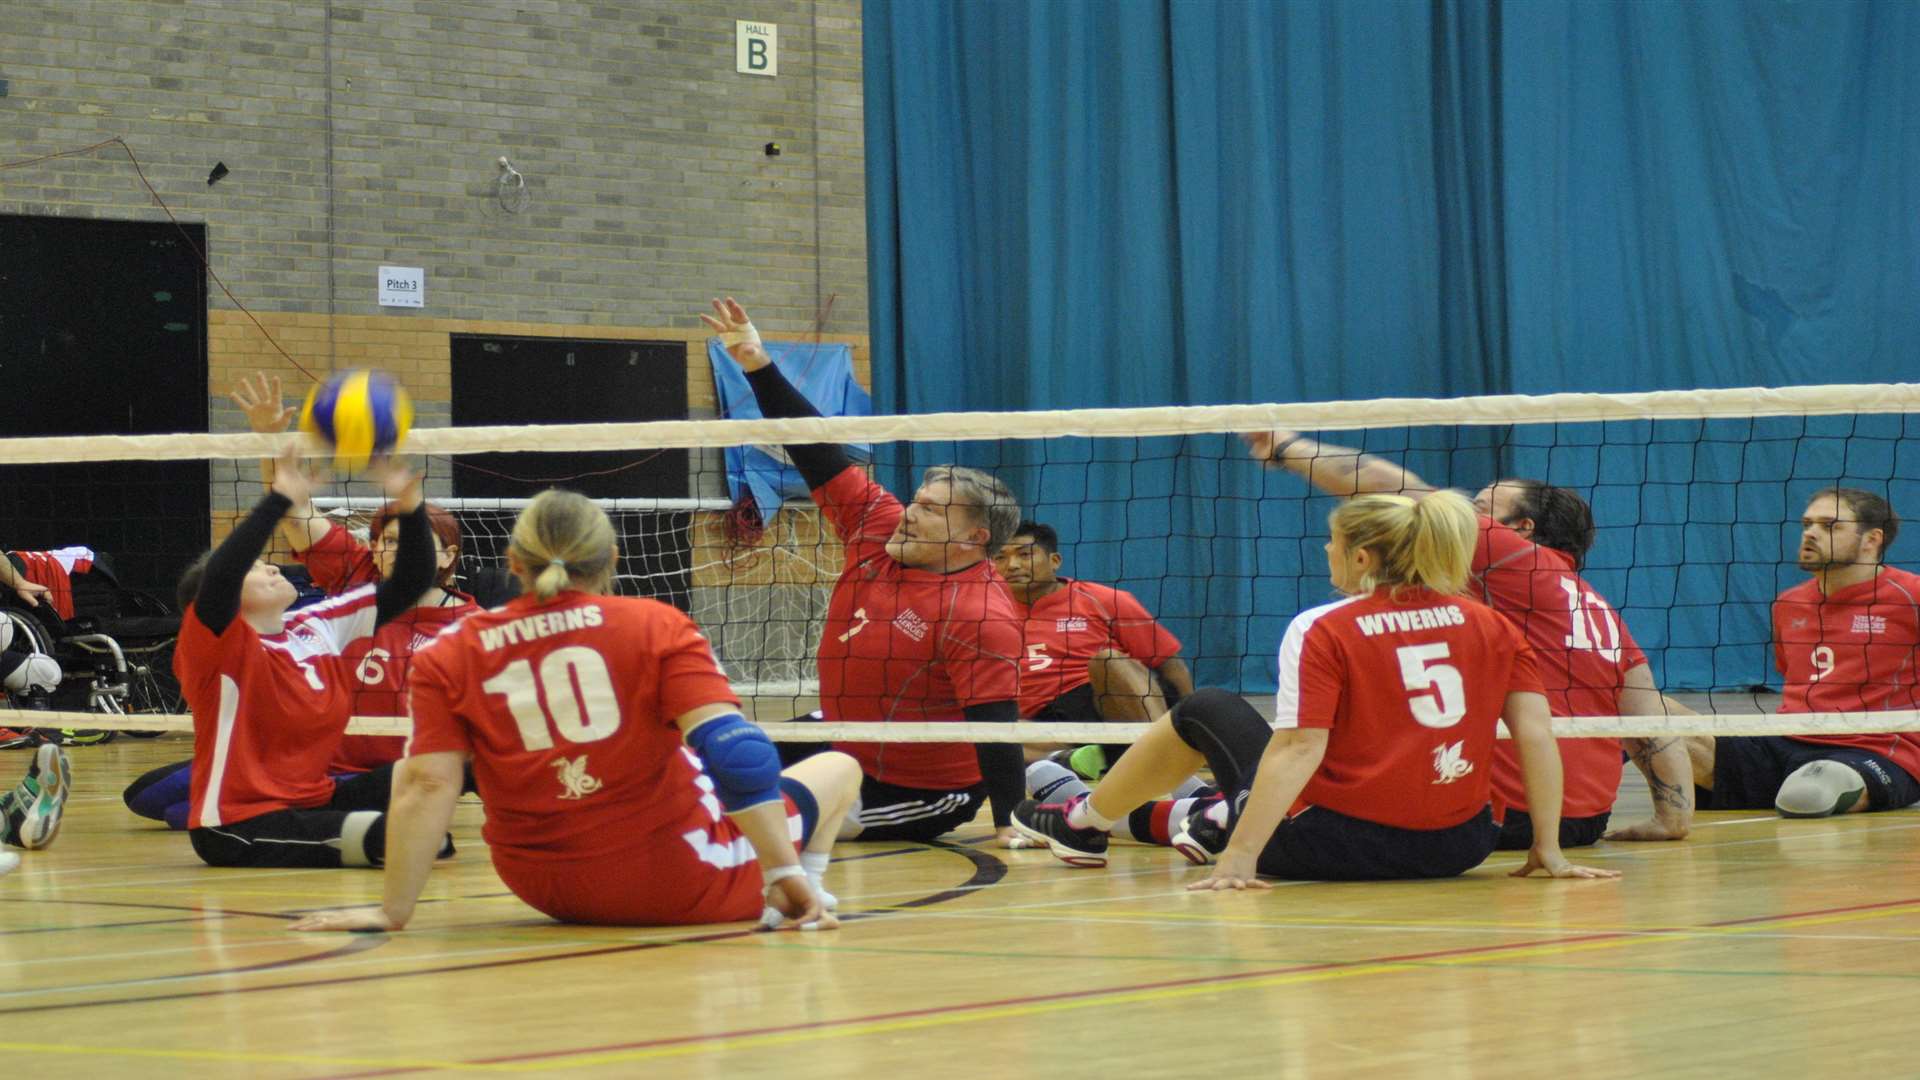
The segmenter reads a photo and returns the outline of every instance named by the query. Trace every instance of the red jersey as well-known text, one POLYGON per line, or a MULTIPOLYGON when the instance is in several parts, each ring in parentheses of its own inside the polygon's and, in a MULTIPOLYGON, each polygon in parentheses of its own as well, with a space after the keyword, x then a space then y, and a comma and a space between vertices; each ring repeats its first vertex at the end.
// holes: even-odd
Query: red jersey
POLYGON ((295 558, 306 565, 313 583, 329 595, 337 595, 363 585, 378 583, 378 573, 368 546, 357 539, 343 527, 336 525, 305 550, 293 553, 295 558))
MULTIPOLYGON (((1469 590, 1513 622, 1531 645, 1552 716, 1617 716, 1625 673, 1647 662, 1618 613, 1574 569, 1572 559, 1561 551, 1536 545, 1511 528, 1482 515, 1469 590)), ((1618 738, 1559 738, 1564 777, 1563 817, 1586 818, 1610 811, 1617 797, 1624 763, 1618 738)), ((1497 746, 1492 780, 1498 804, 1526 811, 1527 805, 1517 752, 1509 740, 1497 746)))
POLYGON ((1023 717, 1034 717, 1050 703, 1090 682, 1089 664, 1093 654, 1112 647, 1155 670, 1180 652, 1181 642, 1150 615, 1133 595, 1116 587, 1060 578, 1062 587, 1031 605, 1013 604, 1024 620, 1023 666, 1020 677, 1020 712, 1023 717))
MULTIPOLYGON (((1886 566, 1872 579, 1825 596, 1813 578, 1778 595, 1772 609, 1776 669, 1784 676, 1782 713, 1906 710, 1920 708, 1916 660, 1920 653, 1920 575, 1886 566)), ((1808 743, 1858 747, 1889 757, 1910 774, 1920 778, 1920 737, 1894 734, 1796 735, 1787 737, 1808 743)))
MULTIPOLYGON (((347 646, 341 659, 341 669, 349 675, 350 716, 408 717, 407 681, 413 654, 462 617, 482 610, 469 595, 446 589, 446 602, 436 606, 415 607, 376 629, 371 636, 358 638, 347 646)), ((404 754, 405 736, 363 735, 345 734, 331 768, 336 772, 370 770, 399 760, 404 754)))
POLYGON ((264 638, 238 617, 216 637, 189 605, 175 649, 174 668, 194 719, 195 737, 189 828, 214 827, 289 808, 311 808, 327 803, 334 792, 328 769, 349 717, 349 700, 338 658, 356 640, 371 634, 376 613, 374 590, 367 588, 294 614, 281 634, 264 638))
POLYGON ((1511 622, 1469 598, 1447 596, 1422 588, 1382 589, 1368 596, 1351 598, 1301 612, 1290 625, 1281 643, 1275 728, 1330 728, 1325 757, 1300 796, 1300 802, 1401 829, 1432 830, 1455 826, 1475 816, 1489 801, 1493 746, 1508 693, 1543 692, 1531 649, 1511 622))
POLYGON ((607 597, 569 591, 546 603, 528 594, 465 619, 415 655, 409 686, 414 724, 408 755, 453 751, 471 755, 478 789, 487 811, 483 835, 498 861, 564 863, 626 852, 644 862, 649 848, 687 844, 708 864, 726 869, 755 859, 750 844, 727 828, 711 781, 683 742, 675 718, 703 705, 739 703, 700 629, 678 609, 647 599, 607 597))
MULTIPOLYGON (((884 547, 904 512, 900 502, 852 466, 812 493, 845 545, 845 565, 831 596, 817 657, 822 711, 827 721, 960 721, 966 706, 1018 699, 1021 629, 1009 591, 989 560, 949 574, 909 568, 889 556, 884 547)), ((884 782, 920 789, 958 790, 982 781, 971 744, 898 744, 850 743, 835 746, 859 760, 866 774, 884 782)))

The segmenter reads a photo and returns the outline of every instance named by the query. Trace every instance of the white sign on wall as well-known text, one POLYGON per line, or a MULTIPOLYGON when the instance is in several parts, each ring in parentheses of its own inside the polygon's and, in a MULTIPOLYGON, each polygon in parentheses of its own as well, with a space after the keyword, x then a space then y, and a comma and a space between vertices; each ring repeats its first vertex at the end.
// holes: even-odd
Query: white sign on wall
POLYGON ((411 307, 418 308, 424 306, 424 269, 412 267, 380 266, 378 270, 378 305, 383 306, 411 307))
POLYGON ((736 70, 740 73, 767 76, 777 76, 777 24, 736 20, 736 70))

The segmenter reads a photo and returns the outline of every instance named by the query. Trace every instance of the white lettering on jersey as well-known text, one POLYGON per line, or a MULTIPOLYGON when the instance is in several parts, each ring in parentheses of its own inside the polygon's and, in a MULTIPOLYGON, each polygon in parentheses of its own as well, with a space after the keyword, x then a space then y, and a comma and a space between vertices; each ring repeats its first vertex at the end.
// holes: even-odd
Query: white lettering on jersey
POLYGON ((356 676, 361 684, 368 687, 377 687, 386 681, 387 672, 386 661, 391 659, 390 653, 383 648, 376 647, 370 650, 357 667, 356 676))
POLYGON ((1385 633, 1402 633, 1467 624, 1464 612, 1456 605, 1405 611, 1389 611, 1356 616, 1356 622, 1363 635, 1370 637, 1385 633))
POLYGON ((588 757, 584 754, 574 759, 560 757, 549 763, 556 769, 558 779, 565 791, 558 798, 578 800, 602 790, 603 784, 601 780, 586 773, 588 757))
POLYGON ((479 630, 482 648, 487 651, 494 651, 506 645, 520 644, 571 631, 602 626, 604 622, 603 612, 596 604, 583 607, 549 613, 544 612, 479 630))
POLYGON ((1886 616, 1862 614, 1855 614, 1852 619, 1851 632, 1857 634, 1885 634, 1887 630, 1887 621, 1886 616))
POLYGON ((925 619, 909 608, 899 612, 894 621, 894 625, 909 637, 916 641, 920 641, 925 638, 930 628, 925 619))
POLYGON ((1437 776, 1433 784, 1449 784, 1461 779, 1473 772, 1474 764, 1463 759, 1464 742, 1456 742, 1452 744, 1436 747, 1433 752, 1434 764, 1437 776))
POLYGON ((1056 632, 1081 632, 1089 630, 1089 624, 1086 618, 1077 616, 1068 618, 1056 619, 1056 632))

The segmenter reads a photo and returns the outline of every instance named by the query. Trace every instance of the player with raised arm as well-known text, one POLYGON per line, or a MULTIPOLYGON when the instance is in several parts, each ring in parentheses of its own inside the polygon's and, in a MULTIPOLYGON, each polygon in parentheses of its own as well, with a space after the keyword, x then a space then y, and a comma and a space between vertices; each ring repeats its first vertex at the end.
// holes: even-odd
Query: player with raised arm
POLYGON ((608 596, 618 555, 611 523, 601 509, 579 494, 549 490, 534 499, 515 522, 507 559, 525 592, 503 607, 471 616, 419 653, 411 687, 415 731, 397 774, 382 907, 318 913, 294 925, 305 930, 396 930, 409 923, 458 799, 463 768, 470 759, 487 812, 483 834, 502 882, 529 905, 558 920, 609 925, 654 925, 790 919, 803 928, 832 928, 831 897, 821 885, 835 835, 860 785, 859 765, 843 753, 818 754, 781 773, 775 747, 739 713, 739 702, 699 628, 683 612, 654 600, 608 596))
MULTIPOLYGON (((1779 594, 1772 607, 1774 662, 1784 681, 1780 714, 1920 709, 1920 575, 1884 565, 1885 553, 1898 533, 1899 519, 1885 498, 1864 490, 1835 487, 1814 493, 1803 512, 1797 562, 1810 579, 1779 594)), ((1910 733, 1827 735, 1813 733, 1787 736, 1694 737, 1687 740, 1704 809, 1752 809, 1772 807, 1786 817, 1821 817, 1842 813, 1900 809, 1920 799, 1920 736, 1910 733)))
POLYGON ((308 609, 288 620, 295 590, 276 567, 258 560, 281 516, 310 494, 313 479, 299 460, 289 454, 277 461, 271 489, 220 545, 185 571, 178 586, 183 616, 173 664, 196 725, 188 836, 201 859, 214 866, 328 867, 377 865, 382 859, 391 766, 336 783, 327 772, 349 717, 350 703, 341 657, 350 645, 411 608, 433 579, 432 549, 417 474, 391 464, 384 484, 401 509, 399 551, 393 575, 372 590, 308 609))
MULTIPOLYGON (((1646 660, 1617 611, 1579 574, 1595 533, 1590 509, 1576 493, 1529 479, 1503 479, 1487 485, 1473 499, 1481 524, 1471 566, 1471 593, 1513 621, 1533 648, 1553 716, 1691 715, 1693 710, 1659 692, 1646 660)), ((1560 838, 1562 847, 1586 846, 1598 840, 1677 840, 1686 836, 1692 825, 1693 795, 1686 745, 1679 737, 1560 739, 1566 779, 1560 838), (1652 818, 1607 830, 1620 785, 1623 749, 1644 775, 1652 793, 1652 818)), ((1350 448, 1321 443, 1287 430, 1245 436, 1253 458, 1297 475, 1328 494, 1398 493, 1419 497, 1435 489, 1402 465, 1350 448)), ((1496 753, 1494 784, 1497 806, 1504 806, 1502 849, 1529 847, 1536 812, 1524 791, 1513 747, 1504 742, 1496 753)))
MULTIPOLYGON (((822 716, 829 722, 1010 722, 1018 719, 1020 621, 990 558, 1011 535, 1020 518, 1017 503, 1005 484, 989 474, 953 465, 930 468, 907 506, 871 479, 838 445, 804 444, 785 448, 845 548, 845 564, 832 593, 817 656, 822 716)), ((861 762, 866 781, 841 838, 875 840, 929 840, 973 820, 985 795, 1002 846, 1014 842, 1009 816, 1024 790, 1023 755, 1018 744, 925 744, 849 743, 838 746, 861 762)), ((812 417, 819 413, 778 371, 742 307, 731 297, 701 316, 744 369, 764 417, 812 417)))
MULTIPOLYGON (((1182 644, 1154 618, 1131 592, 1062 575, 1057 531, 1042 522, 1022 521, 994 559, 1009 587, 1024 623, 1020 698, 1021 715, 1030 719, 1077 723, 1117 722, 1150 723, 1193 689, 1190 672, 1179 654, 1182 644)), ((1072 767, 1084 778, 1097 779, 1125 747, 1081 746, 1070 757, 1072 767)))
POLYGON ((1479 865, 1494 849, 1500 832, 1491 814, 1491 766, 1498 720, 1505 719, 1519 747, 1525 784, 1540 823, 1519 877, 1541 869, 1554 877, 1618 877, 1567 863, 1557 841, 1562 772, 1532 651, 1510 621, 1462 594, 1476 536, 1475 510, 1456 492, 1436 492, 1419 501, 1400 495, 1365 495, 1346 502, 1329 515, 1328 574, 1345 599, 1302 612, 1291 621, 1279 649, 1279 688, 1272 726, 1236 693, 1199 690, 1151 727, 1091 794, 1060 804, 1023 803, 1015 816, 1016 828, 1074 866, 1105 865, 1108 829, 1125 814, 1207 765, 1227 797, 1217 804, 1228 840, 1211 875, 1194 889, 1264 887, 1257 875, 1310 880, 1369 880, 1450 877, 1479 865))

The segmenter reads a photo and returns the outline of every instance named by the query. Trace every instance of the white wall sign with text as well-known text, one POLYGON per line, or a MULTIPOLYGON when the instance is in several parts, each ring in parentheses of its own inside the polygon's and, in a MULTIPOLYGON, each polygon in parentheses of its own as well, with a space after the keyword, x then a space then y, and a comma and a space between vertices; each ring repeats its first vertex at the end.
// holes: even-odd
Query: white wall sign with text
POLYGON ((777 76, 777 24, 736 20, 736 70, 740 73, 767 76, 777 76))
POLYGON ((424 307, 424 269, 412 267, 380 266, 378 270, 378 302, 379 306, 424 307))

